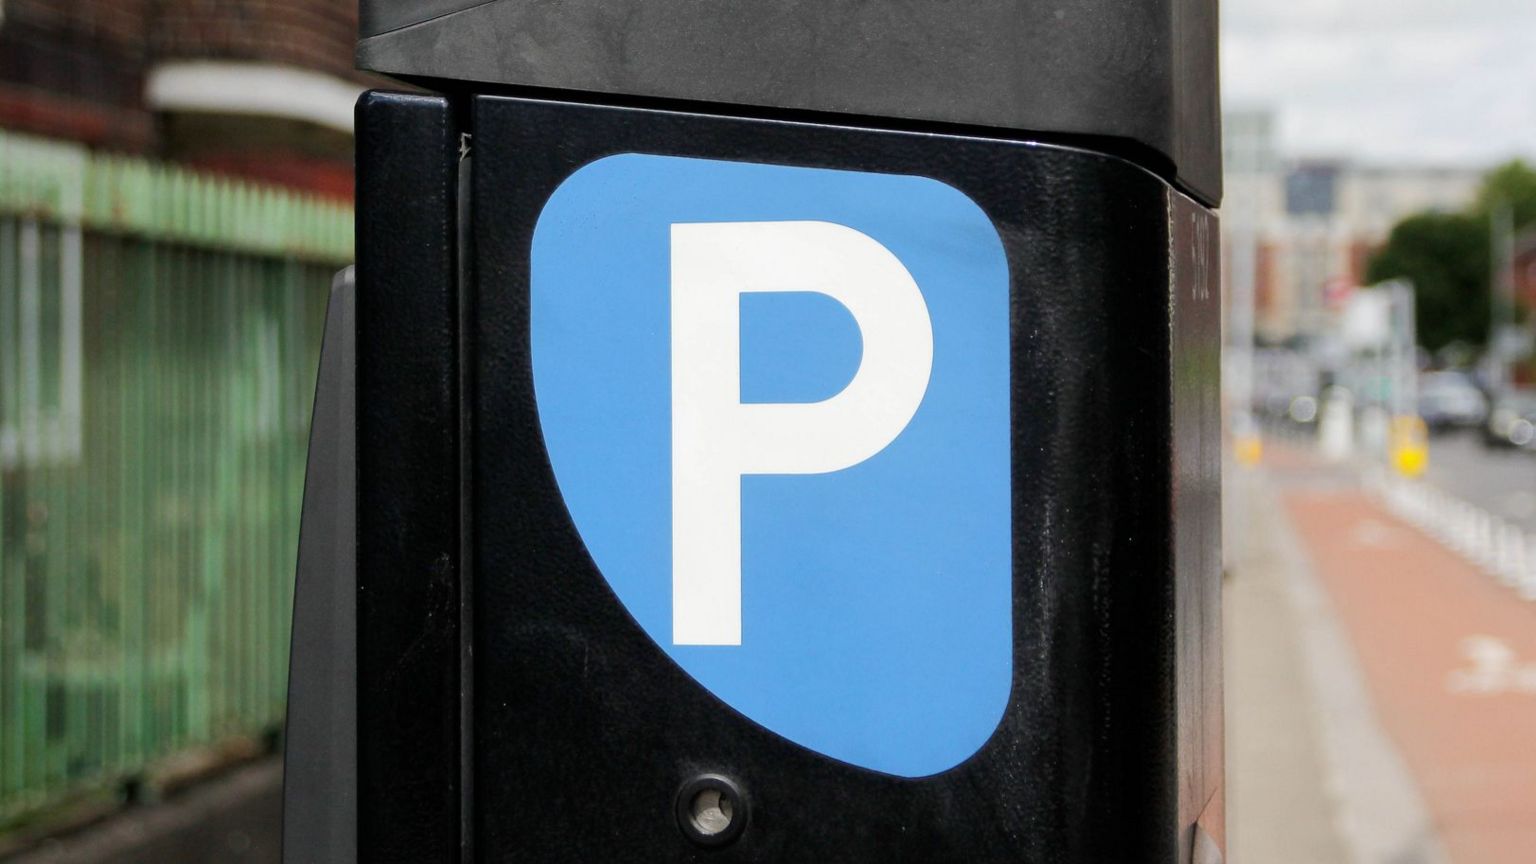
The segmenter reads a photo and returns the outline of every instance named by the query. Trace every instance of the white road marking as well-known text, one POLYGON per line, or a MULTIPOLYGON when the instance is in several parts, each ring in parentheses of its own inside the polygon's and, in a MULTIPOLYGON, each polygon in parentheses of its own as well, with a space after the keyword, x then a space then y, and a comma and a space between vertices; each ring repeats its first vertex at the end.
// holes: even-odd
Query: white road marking
POLYGON ((1472 635, 1461 641, 1463 655, 1469 663, 1469 667, 1453 671, 1448 678, 1447 687, 1450 692, 1480 695, 1493 695, 1511 693, 1536 694, 1536 663, 1520 662, 1514 650, 1502 640, 1489 635, 1472 635))

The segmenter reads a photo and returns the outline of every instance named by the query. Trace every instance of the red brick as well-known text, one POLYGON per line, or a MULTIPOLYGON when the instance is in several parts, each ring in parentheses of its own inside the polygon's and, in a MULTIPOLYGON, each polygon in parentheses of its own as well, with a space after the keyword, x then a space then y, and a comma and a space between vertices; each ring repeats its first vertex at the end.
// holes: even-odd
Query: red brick
POLYGON ((289 65, 366 83, 370 80, 351 69, 357 19, 356 0, 4 0, 5 22, 0 28, 0 127, 75 140, 106 149, 169 154, 219 165, 223 170, 263 176, 341 196, 349 185, 350 159, 333 144, 328 152, 288 158, 272 152, 270 165, 248 154, 233 156, 240 143, 201 136, 194 142, 173 139, 144 103, 145 80, 157 64, 187 60, 219 60, 289 65))

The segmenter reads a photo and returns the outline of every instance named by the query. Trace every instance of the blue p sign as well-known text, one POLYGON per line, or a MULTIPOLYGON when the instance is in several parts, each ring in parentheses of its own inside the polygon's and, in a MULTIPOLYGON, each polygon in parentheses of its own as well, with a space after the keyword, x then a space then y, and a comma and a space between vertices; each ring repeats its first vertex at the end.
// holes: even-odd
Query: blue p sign
POLYGON ((534 230, 531 286, 533 371, 540 420, 560 491, 592 558, 618 598, 661 649, 714 695, 765 727, 803 746, 856 765, 902 776, 927 776, 960 764, 986 742, 1004 713, 1012 683, 1008 284, 1005 253, 990 220, 962 192, 922 177, 625 154, 577 170, 549 199, 534 230))

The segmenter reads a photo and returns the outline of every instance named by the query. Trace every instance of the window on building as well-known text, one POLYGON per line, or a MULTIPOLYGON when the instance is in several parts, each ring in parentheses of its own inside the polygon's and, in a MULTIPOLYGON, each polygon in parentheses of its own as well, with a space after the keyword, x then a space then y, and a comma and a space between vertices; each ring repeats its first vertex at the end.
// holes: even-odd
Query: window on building
POLYGON ((1287 213, 1293 216, 1329 216, 1335 212, 1338 171, 1337 166, 1330 164, 1303 164, 1295 167, 1287 174, 1285 182, 1287 213))

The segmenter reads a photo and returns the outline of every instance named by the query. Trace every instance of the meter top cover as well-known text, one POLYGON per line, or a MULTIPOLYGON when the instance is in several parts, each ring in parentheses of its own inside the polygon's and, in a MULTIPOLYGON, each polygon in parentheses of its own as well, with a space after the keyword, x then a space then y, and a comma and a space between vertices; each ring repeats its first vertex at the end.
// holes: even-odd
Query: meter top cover
POLYGON ((962 127, 995 134, 1053 137, 1116 152, 1163 176, 1210 207, 1220 204, 1221 183, 1216 0, 910 0, 903 2, 768 0, 360 0, 359 67, 448 89, 461 82, 796 112, 815 112, 962 127))

